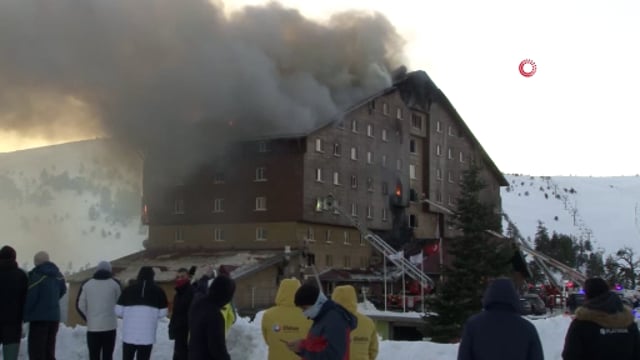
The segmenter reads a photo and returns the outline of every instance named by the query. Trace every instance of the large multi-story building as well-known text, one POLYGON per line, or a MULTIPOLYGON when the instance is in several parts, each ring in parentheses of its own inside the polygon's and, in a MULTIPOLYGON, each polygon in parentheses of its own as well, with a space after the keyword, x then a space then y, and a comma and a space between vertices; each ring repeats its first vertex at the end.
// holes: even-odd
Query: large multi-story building
POLYGON ((234 143, 189 177, 168 173, 162 159, 146 159, 144 173, 144 198, 145 218, 150 227, 146 249, 267 250, 288 247, 310 254, 318 268, 368 268, 376 254, 345 217, 323 209, 321 198, 333 194, 339 205, 349 214, 397 247, 411 237, 422 239, 448 238, 454 230, 446 225, 447 209, 454 209, 460 190, 459 183, 463 172, 473 161, 481 166, 484 180, 488 186, 482 197, 500 209, 499 187, 508 185, 506 180, 448 100, 423 71, 404 74, 394 85, 348 109, 343 116, 307 133, 286 133, 234 143))

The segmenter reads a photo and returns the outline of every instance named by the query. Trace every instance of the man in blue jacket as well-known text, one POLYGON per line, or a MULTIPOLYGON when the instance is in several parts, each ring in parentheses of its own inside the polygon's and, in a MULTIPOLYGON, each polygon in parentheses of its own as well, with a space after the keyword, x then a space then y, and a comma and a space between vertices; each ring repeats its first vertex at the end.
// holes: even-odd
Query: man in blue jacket
POLYGON ((46 252, 40 251, 34 257, 35 268, 28 273, 29 282, 24 313, 24 321, 29 322, 28 347, 29 359, 36 360, 44 360, 55 359, 56 340, 60 319, 60 299, 66 292, 66 284, 63 276, 56 265, 49 261, 49 256, 46 252))
POLYGON ((295 305, 301 309, 306 317, 314 321, 306 338, 287 343, 289 348, 303 359, 308 360, 349 360, 350 349, 349 348, 351 331, 357 327, 357 319, 346 309, 326 297, 316 285, 308 283, 301 286, 296 292, 294 301, 295 305))
POLYGON ((485 293, 483 300, 483 311, 471 317, 465 325, 461 342, 459 347, 458 360, 543 360, 544 357, 540 340, 537 331, 531 322, 521 317, 519 311, 520 305, 519 296, 512 281, 507 278, 498 278, 491 283, 485 293))

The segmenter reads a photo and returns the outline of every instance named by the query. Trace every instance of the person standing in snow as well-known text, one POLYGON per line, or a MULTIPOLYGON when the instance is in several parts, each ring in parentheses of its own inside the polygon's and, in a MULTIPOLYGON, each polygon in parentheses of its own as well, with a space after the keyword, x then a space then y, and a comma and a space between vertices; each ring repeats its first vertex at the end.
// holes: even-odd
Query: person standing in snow
POLYGON ((136 282, 124 289, 115 307, 116 315, 123 319, 122 329, 123 349, 123 360, 133 360, 134 356, 138 360, 149 360, 156 337, 157 326, 160 319, 166 317, 168 304, 165 292, 154 283, 154 272, 151 267, 143 266, 139 271, 136 282))
POLYGON ((629 308, 624 306, 619 296, 611 291, 606 281, 600 278, 591 278, 586 280, 584 288, 586 300, 584 304, 576 309, 574 318, 567 332, 562 356, 564 360, 605 360, 609 359, 624 360, 635 360, 640 359, 640 337, 638 327, 635 323, 633 314, 629 308))
MULTIPOLYGON (((231 277, 229 272, 221 264, 216 272, 214 265, 209 265, 206 270, 205 274, 195 283, 195 298, 206 297, 209 291, 210 286, 215 278, 222 276, 231 277)), ((232 301, 221 307, 221 311, 225 324, 225 334, 228 334, 231 327, 236 321, 237 317, 235 307, 232 301)))
POLYGON ((230 278, 226 276, 218 276, 212 282, 206 296, 202 296, 195 299, 189 313, 189 327, 190 331, 189 342, 189 360, 230 360, 230 356, 226 347, 225 323, 221 309, 224 305, 229 303, 232 299, 235 292, 235 282, 230 278))
POLYGON ((87 343, 90 360, 112 360, 115 346, 116 337, 117 319, 114 310, 117 301, 121 294, 121 286, 119 282, 112 277, 112 272, 111 264, 105 260, 98 263, 95 273, 92 278, 84 282, 80 288, 76 301, 76 307, 82 318, 86 321, 87 327, 87 343))
POLYGON ((350 360, 373 360, 377 358, 379 347, 378 335, 376 327, 372 319, 357 311, 357 295, 354 287, 350 285, 343 285, 335 288, 332 294, 332 300, 346 309, 357 318, 357 327, 350 333, 350 360))
POLYGON ((292 341, 302 338, 307 334, 312 324, 294 304, 294 297, 297 290, 300 286, 299 280, 295 279, 284 279, 280 284, 275 300, 275 305, 265 311, 262 318, 261 327, 263 337, 268 347, 268 360, 300 360, 299 356, 288 349, 286 343, 292 341))
POLYGON ((292 341, 287 344, 290 350, 306 360, 349 360, 350 352, 350 332, 357 327, 357 319, 350 312, 326 297, 315 284, 305 283, 296 292, 294 301, 296 306, 300 308, 305 316, 313 321, 312 325, 306 338, 292 341))
POLYGON ((181 268, 176 272, 175 285, 175 294, 173 300, 172 312, 168 329, 169 333, 169 339, 174 340, 174 349, 173 360, 188 360, 188 337, 189 333, 188 316, 191 305, 194 295, 194 289, 191 283, 190 274, 185 268, 181 268))
POLYGON ((2 345, 3 355, 5 360, 18 360, 19 349, 22 331, 23 313, 23 309, 26 298, 28 283, 28 279, 26 273, 18 267, 16 260, 16 252, 11 246, 4 246, 0 251, 0 283, 3 289, 3 293, 0 297, 0 345, 2 345))
POLYGON ((24 308, 24 321, 29 323, 28 346, 29 359, 36 360, 48 360, 55 359, 56 339, 60 321, 60 300, 67 291, 65 279, 55 264, 50 262, 48 253, 42 251, 35 254, 34 259, 35 268, 28 273, 29 282, 26 301, 24 308))
POLYGON ((485 293, 482 301, 483 311, 469 318, 465 325, 458 352, 458 360, 544 360, 541 343, 536 329, 532 323, 520 316, 520 306, 519 297, 512 280, 507 278, 500 278, 492 281, 485 293))

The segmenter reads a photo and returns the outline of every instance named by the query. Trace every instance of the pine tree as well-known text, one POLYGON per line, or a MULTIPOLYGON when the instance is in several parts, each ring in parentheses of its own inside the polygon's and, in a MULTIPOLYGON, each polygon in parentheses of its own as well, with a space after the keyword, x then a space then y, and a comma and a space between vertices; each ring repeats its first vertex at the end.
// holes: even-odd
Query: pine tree
POLYGON ((597 252, 595 253, 591 253, 587 261, 586 268, 586 273, 587 277, 601 277, 605 274, 605 270, 603 258, 603 252, 597 252))
POLYGON ((439 315, 424 318, 427 322, 427 332, 435 342, 448 342, 459 338, 464 324, 468 317, 482 309, 481 299, 488 282, 491 278, 508 274, 514 249, 511 245, 501 239, 499 244, 488 234, 486 230, 501 231, 500 215, 493 213, 493 205, 480 202, 480 193, 485 186, 479 175, 480 169, 473 164, 463 175, 460 196, 451 223, 462 235, 448 240, 448 251, 452 259, 451 266, 443 267, 444 282, 437 287, 436 296, 429 301, 430 309, 439 315))

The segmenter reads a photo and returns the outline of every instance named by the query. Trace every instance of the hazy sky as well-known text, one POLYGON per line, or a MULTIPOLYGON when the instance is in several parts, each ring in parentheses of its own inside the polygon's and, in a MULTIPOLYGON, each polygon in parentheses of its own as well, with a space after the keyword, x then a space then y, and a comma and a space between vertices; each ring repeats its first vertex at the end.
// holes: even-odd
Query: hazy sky
MULTIPOLYGON (((637 140, 640 116, 634 111, 640 94, 637 85, 640 81, 640 0, 585 1, 455 0, 384 0, 280 0, 284 5, 300 9, 304 15, 316 18, 327 18, 332 12, 349 9, 377 10, 387 15, 407 41, 407 52, 410 69, 424 69, 446 94, 502 172, 542 175, 592 175, 596 176, 629 175, 640 173, 635 155, 639 153, 637 140), (531 78, 520 76, 518 64, 527 57, 537 63, 537 73, 531 78)), ((0 151, 41 144, 35 138, 27 142, 4 133, 0 142, 0 151)), ((230 9, 248 4, 263 4, 263 0, 223 0, 230 9)))
MULTIPOLYGON (((300 9, 305 15, 324 18, 333 11, 352 8, 376 10, 386 14, 408 41, 409 66, 413 69, 424 69, 446 94, 502 172, 542 175, 592 175, 596 176, 629 175, 640 173, 638 162, 640 118, 636 109, 640 102, 640 0, 585 1, 457 0, 326 0, 320 1, 298 0, 282 0, 283 4, 300 9), (531 78, 522 77, 518 70, 519 63, 528 57, 537 64, 537 73, 531 78)), ((228 6, 265 3, 259 0, 226 0, 228 6)))

